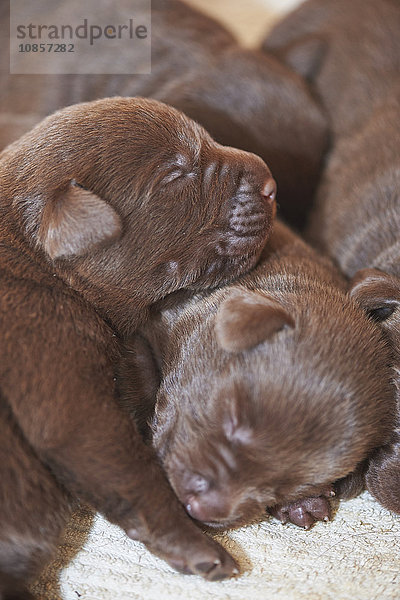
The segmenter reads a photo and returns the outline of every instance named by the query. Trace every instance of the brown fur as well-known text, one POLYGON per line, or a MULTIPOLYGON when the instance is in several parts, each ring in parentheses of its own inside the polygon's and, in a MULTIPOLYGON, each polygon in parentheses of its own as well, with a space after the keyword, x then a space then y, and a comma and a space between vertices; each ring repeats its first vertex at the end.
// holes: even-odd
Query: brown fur
MULTIPOLYGON (((399 207, 400 171, 399 155, 400 135, 400 4, 392 0, 309 0, 279 25, 267 40, 267 45, 303 72, 308 72, 310 80, 326 107, 335 133, 335 141, 317 197, 316 208, 311 218, 310 236, 321 248, 335 259, 345 274, 354 278, 352 294, 372 318, 380 322, 392 341, 396 358, 396 378, 399 382, 400 356, 400 212, 399 207)), ((389 446, 381 450, 371 462, 367 474, 368 489, 388 508, 400 513, 400 404, 393 437, 389 446)))
MULTIPOLYGON (((3 77, 0 81, 0 109, 8 126, 3 135, 14 140, 10 121, 14 122, 18 134, 22 127, 29 127, 34 114, 43 117, 50 111, 72 103, 115 95, 154 97, 178 108, 202 124, 221 143, 255 152, 268 163, 278 183, 281 206, 290 206, 300 220, 303 214, 296 209, 310 200, 318 179, 327 140, 326 119, 303 80, 271 55, 267 56, 260 52, 241 49, 231 34, 216 22, 177 0, 152 0, 152 75, 34 76, 8 76, 8 23, 6 7, 2 18, 3 30, 0 39, 4 47, 3 77)), ((115 3, 116 15, 129 4, 129 0, 119 0, 115 3)), ((55 23, 57 21, 53 1, 48 9, 55 23)), ((80 0, 70 0, 71 11, 80 4, 80 0)), ((101 60, 101 56, 96 56, 96 68, 101 60)))
POLYGON ((335 135, 348 135, 350 131, 358 130, 382 101, 392 96, 393 81, 397 81, 400 66, 399 11, 397 0, 307 0, 291 13, 270 32, 264 44, 264 49, 275 54, 308 79, 324 106, 335 135))
MULTIPOLYGON (((328 260, 321 258, 287 228, 278 223, 256 269, 229 286, 207 294, 201 293, 155 313, 143 330, 144 339, 132 343, 121 370, 123 403, 134 415, 149 418, 154 407, 156 384, 151 385, 157 363, 161 381, 152 422, 153 444, 176 493, 192 516, 215 527, 237 526, 257 517, 268 507, 329 493, 331 483, 355 471, 373 449, 388 439, 394 411, 394 393, 390 380, 390 353, 382 334, 345 292, 345 282, 328 260), (145 381, 148 405, 143 407, 144 394, 139 398, 129 386, 130 370, 140 358, 140 370, 144 373, 145 355, 150 364, 145 381)), ((306 508, 315 502, 307 500, 301 505, 306 508)))
POLYGON ((0 429, 0 597, 27 582, 50 556, 68 512, 69 494, 80 497, 180 570, 199 573, 210 579, 224 578, 236 570, 231 557, 191 523, 173 494, 150 448, 144 445, 135 426, 114 403, 114 366, 118 353, 116 333, 124 337, 146 318, 149 305, 183 286, 198 289, 227 281, 254 265, 269 233, 274 210, 275 185, 264 162, 254 155, 216 144, 202 128, 174 109, 153 100, 114 98, 70 107, 50 117, 0 155, 0 266, 1 410, 0 429))

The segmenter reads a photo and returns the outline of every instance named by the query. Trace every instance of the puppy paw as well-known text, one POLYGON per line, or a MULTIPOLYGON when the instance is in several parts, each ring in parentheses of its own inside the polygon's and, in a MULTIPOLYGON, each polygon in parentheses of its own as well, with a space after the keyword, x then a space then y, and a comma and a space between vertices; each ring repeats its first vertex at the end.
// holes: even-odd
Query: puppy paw
POLYGON ((220 552, 209 552, 205 553, 201 556, 196 554, 192 557, 188 557, 179 562, 175 560, 170 562, 173 567, 180 572, 186 574, 196 574, 201 576, 205 579, 211 581, 217 581, 229 578, 239 573, 239 570, 233 558, 223 550, 220 552))
POLYGON ((166 559, 169 564, 178 571, 184 574, 197 574, 210 581, 217 581, 232 577, 238 574, 239 570, 237 565, 233 558, 219 545, 209 539, 210 544, 206 543, 204 548, 192 548, 191 552, 179 559, 175 557, 171 560, 166 559))
POLYGON ((268 508, 268 512, 283 523, 292 523, 307 530, 311 528, 316 521, 329 521, 331 518, 331 510, 329 498, 335 496, 335 493, 332 486, 323 489, 320 496, 301 499, 285 505, 279 505, 268 508))
MULTIPOLYGON (((230 554, 220 545, 190 522, 183 538, 179 535, 177 531, 166 539, 162 537, 152 542, 148 541, 144 542, 148 549, 164 560, 171 566, 182 574, 197 574, 210 581, 217 581, 232 577, 239 574, 239 569, 237 564, 230 554)), ((140 539, 135 529, 127 530, 128 535, 133 539, 140 539)))

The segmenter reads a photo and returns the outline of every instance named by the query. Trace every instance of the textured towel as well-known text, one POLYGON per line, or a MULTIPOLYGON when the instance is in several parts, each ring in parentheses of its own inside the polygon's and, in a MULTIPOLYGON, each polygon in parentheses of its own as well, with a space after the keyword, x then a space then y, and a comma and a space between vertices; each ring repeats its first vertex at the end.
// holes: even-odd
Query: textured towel
POLYGON ((166 563, 149 553, 142 544, 129 540, 120 529, 86 510, 76 512, 67 530, 57 558, 42 576, 34 590, 38 598, 45 600, 165 600, 373 600, 397 600, 400 596, 400 518, 385 511, 367 492, 352 501, 342 501, 331 523, 317 523, 309 532, 290 525, 281 525, 275 518, 215 537, 237 558, 242 570, 239 578, 218 583, 207 582, 196 576, 181 575, 172 570, 166 563))
MULTIPOLYGON (((238 559, 242 573, 237 579, 216 583, 206 582, 197 576, 184 576, 173 571, 166 563, 150 554, 142 544, 129 540, 119 528, 111 525, 101 517, 84 508, 75 512, 65 533, 56 558, 34 587, 34 592, 39 600, 174 600, 373 600, 398 600, 400 596, 400 518, 383 509, 367 492, 358 498, 340 504, 332 522, 318 524, 310 531, 304 531, 292 525, 282 525, 273 519, 215 537, 238 559)), ((189 0, 192 5, 197 6, 223 22, 247 45, 256 44, 271 24, 285 11, 297 4, 299 0, 189 0)))

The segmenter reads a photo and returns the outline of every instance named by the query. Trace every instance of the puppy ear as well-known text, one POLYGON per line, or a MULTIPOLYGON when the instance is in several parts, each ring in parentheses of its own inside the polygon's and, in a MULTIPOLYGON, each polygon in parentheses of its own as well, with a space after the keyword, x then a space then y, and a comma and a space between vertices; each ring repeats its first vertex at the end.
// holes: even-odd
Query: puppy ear
POLYGON ((350 296, 357 301, 368 315, 376 321, 381 322, 391 316, 394 311, 400 304, 400 279, 394 276, 385 273, 376 269, 370 268, 358 271, 353 278, 350 284, 350 296))
POLYGON ((58 196, 54 201, 49 203, 44 212, 39 232, 39 238, 46 252, 51 259, 64 258, 70 258, 83 255, 94 247, 118 238, 122 231, 122 225, 120 217, 109 204, 90 191, 84 189, 72 181, 67 191, 58 196))
POLYGON ((314 81, 318 74, 327 51, 327 41, 316 35, 308 35, 276 51, 279 57, 289 66, 302 77, 306 79, 310 82, 314 81))
POLYGON ((294 327, 295 323, 293 317, 274 299, 256 292, 252 292, 244 289, 237 289, 232 292, 220 307, 217 314, 215 328, 217 341, 220 347, 229 352, 239 352, 253 347, 266 340, 286 326, 294 327))

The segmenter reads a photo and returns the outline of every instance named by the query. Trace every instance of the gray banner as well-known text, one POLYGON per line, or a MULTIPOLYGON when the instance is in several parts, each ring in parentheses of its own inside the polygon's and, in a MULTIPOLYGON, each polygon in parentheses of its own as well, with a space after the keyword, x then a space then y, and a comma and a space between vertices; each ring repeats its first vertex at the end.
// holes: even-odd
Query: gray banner
POLYGON ((61 2, 50 0, 10 0, 10 74, 145 74, 151 72, 151 0, 119 0, 115 4, 109 0, 68 0, 61 2))

